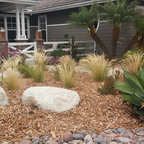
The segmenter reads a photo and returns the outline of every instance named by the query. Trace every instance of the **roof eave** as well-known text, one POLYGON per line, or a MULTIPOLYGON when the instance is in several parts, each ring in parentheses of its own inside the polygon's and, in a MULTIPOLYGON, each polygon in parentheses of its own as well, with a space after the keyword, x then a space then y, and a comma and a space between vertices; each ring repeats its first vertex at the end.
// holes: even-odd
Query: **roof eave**
MULTIPOLYGON (((32 14, 37 14, 41 13, 50 12, 61 10, 72 8, 80 7, 85 6, 92 5, 92 3, 96 0, 91 0, 93 1, 83 2, 72 4, 61 6, 50 8, 48 8, 37 10, 32 11, 32 14)), ((103 3, 108 2, 108 0, 97 0, 97 3, 103 3)), ((114 1, 116 0, 111 0, 114 1)))
POLYGON ((23 0, 19 1, 21 0, 12 0, 14 1, 10 0, 0 0, 0 2, 3 2, 16 4, 20 4, 32 6, 36 5, 40 2, 36 1, 23 0))

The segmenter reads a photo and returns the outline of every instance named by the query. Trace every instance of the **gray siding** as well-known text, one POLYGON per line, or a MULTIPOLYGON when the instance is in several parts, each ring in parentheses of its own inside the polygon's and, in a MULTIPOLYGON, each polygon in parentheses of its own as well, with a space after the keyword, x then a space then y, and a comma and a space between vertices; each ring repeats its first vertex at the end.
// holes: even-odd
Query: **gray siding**
MULTIPOLYGON (((93 41, 91 37, 89 36, 87 36, 88 31, 85 29, 79 28, 69 27, 66 25, 62 26, 48 26, 47 29, 48 37, 48 41, 57 41, 64 40, 64 34, 69 34, 69 38, 71 38, 73 35, 75 38, 75 40, 80 41, 93 41)), ((121 29, 120 37, 118 42, 117 55, 121 55, 120 54, 124 49, 127 45, 130 40, 135 33, 135 29, 133 25, 129 23, 128 24, 124 24, 121 29)), ((107 22, 101 22, 100 25, 98 32, 97 32, 99 36, 111 53, 111 41, 112 29, 113 25, 107 22)), ((97 48, 98 49, 99 49, 98 45, 97 48)))
POLYGON ((75 40, 80 41, 92 41, 91 37, 87 37, 87 35, 88 31, 86 29, 78 28, 70 27, 67 25, 63 25, 65 26, 48 26, 47 29, 48 37, 48 41, 57 41, 64 40, 64 34, 68 34, 69 36, 70 39, 73 35, 75 38, 75 40))
MULTIPOLYGON (((136 30, 135 29, 133 25, 134 24, 126 23, 121 27, 121 31, 118 43, 117 54, 117 55, 121 55, 119 54, 122 53, 124 49, 127 45, 129 41, 130 41, 132 37, 135 33, 136 30)), ((99 27, 98 34, 99 36, 102 40, 106 46, 109 50, 111 53, 111 43, 112 29, 113 25, 109 23, 105 22, 104 22, 100 24, 100 29, 99 27)))

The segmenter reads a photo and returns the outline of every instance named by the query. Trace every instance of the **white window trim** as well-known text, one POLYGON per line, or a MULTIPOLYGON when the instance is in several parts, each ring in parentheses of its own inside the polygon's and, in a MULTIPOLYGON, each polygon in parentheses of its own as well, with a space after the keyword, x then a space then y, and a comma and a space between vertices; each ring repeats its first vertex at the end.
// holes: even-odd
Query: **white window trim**
POLYGON ((45 27, 45 29, 41 29, 41 30, 45 30, 46 32, 46 41, 48 41, 47 26, 47 15, 41 15, 39 16, 38 17, 38 29, 40 29, 40 18, 45 17, 46 24, 45 22, 46 29, 45 27))
MULTIPOLYGON (((8 30, 17 30, 15 29, 8 29, 7 24, 7 17, 15 17, 16 19, 16 15, 14 14, 0 14, 0 16, 4 17, 4 26, 6 33, 6 40, 8 40, 8 30)), ((27 27, 26 31, 27 31, 28 38, 30 38, 30 29, 29 16, 27 15, 25 15, 25 17, 27 20, 27 27)))

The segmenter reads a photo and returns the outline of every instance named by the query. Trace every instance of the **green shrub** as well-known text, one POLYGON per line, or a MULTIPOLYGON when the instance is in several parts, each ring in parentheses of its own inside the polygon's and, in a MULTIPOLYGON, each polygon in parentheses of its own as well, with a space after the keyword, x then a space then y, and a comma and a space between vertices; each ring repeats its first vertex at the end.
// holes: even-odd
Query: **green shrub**
POLYGON ((31 72, 33 68, 27 64, 23 63, 24 64, 19 65, 18 70, 23 74, 25 78, 31 78, 31 72))
POLYGON ((116 83, 115 87, 119 90, 121 95, 122 95, 122 99, 123 99, 131 103, 134 110, 138 115, 143 116, 144 116, 144 65, 141 70, 139 69, 136 74, 132 74, 124 70, 125 76, 125 82, 116 82, 116 83))
POLYGON ((39 65, 32 66, 34 67, 27 65, 29 64, 24 64, 19 66, 19 71, 25 76, 23 77, 29 78, 33 78, 35 82, 42 82, 43 80, 44 72, 42 66, 37 66, 39 65))
POLYGON ((51 54, 51 56, 58 57, 64 56, 65 54, 66 53, 62 50, 54 50, 51 54))
POLYGON ((113 77, 111 75, 110 77, 106 77, 105 80, 103 87, 98 89, 98 92, 103 95, 110 94, 115 94, 117 90, 115 89, 114 85, 114 81, 115 81, 113 77))

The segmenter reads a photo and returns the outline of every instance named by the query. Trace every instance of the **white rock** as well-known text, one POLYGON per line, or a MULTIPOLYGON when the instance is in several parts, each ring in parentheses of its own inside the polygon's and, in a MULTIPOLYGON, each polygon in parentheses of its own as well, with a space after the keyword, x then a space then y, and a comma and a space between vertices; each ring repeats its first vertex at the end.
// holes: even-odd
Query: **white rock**
POLYGON ((55 112, 61 112, 72 109, 73 108, 77 105, 79 104, 80 98, 78 94, 74 91, 64 89, 60 88, 52 87, 31 87, 24 91, 22 98, 22 102, 24 105, 33 106, 37 106, 39 109, 48 110, 55 112))
POLYGON ((119 76, 122 76, 124 72, 123 71, 121 68, 112 68, 114 69, 110 69, 107 74, 108 77, 112 76, 114 79, 115 77, 119 72, 119 76))
POLYGON ((8 99, 6 94, 3 88, 0 87, 0 106, 3 106, 8 105, 8 99))

